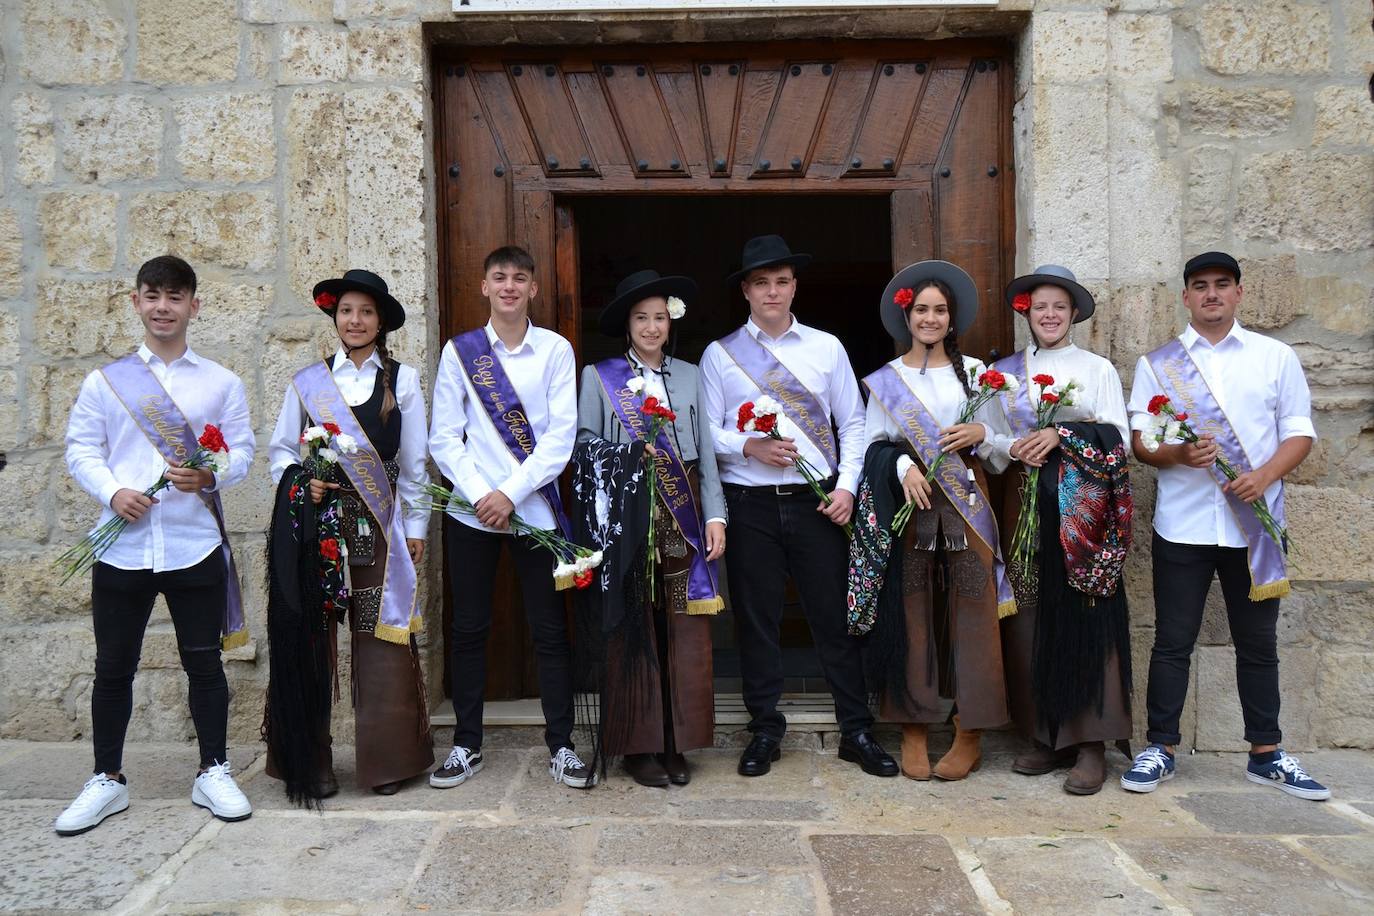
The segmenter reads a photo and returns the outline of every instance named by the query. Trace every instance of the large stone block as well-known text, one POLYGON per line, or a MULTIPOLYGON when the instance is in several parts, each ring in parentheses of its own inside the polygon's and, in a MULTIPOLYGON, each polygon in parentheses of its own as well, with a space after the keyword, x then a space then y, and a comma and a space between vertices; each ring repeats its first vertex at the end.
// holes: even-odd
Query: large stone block
POLYGON ((1259 2, 1237 2, 1209 2, 1193 13, 1202 65, 1215 72, 1224 75, 1318 73, 1328 70, 1331 38, 1331 17, 1328 3, 1300 3, 1289 0, 1263 0, 1259 2))
POLYGON ((1350 74, 1368 78, 1374 69, 1374 12, 1364 0, 1339 0, 1333 5, 1341 8, 1345 25, 1344 60, 1343 70, 1350 74))
POLYGON ((333 16, 333 0, 246 0, 243 4, 243 17, 245 21, 256 23, 327 21, 333 16))
POLYGON ((67 419, 81 384, 88 371, 85 367, 64 365, 60 366, 29 366, 26 380, 26 444, 35 448, 62 444, 64 440, 67 419))
POLYGON ((133 95, 79 96, 63 108, 59 131, 63 167, 77 181, 96 183, 155 177, 158 172, 163 133, 163 116, 158 107, 143 96, 133 95))
POLYGON ((116 357, 128 351, 132 342, 142 338, 142 327, 131 305, 129 283, 120 280, 76 281, 44 279, 37 286, 33 341, 40 353, 57 360, 88 356, 116 357))
POLYGON ((1353 493, 1342 487, 1289 486, 1285 504, 1292 543, 1288 566, 1290 578, 1304 580, 1346 581, 1366 577, 1374 566, 1374 496, 1353 493))
POLYGON ((312 285, 325 275, 339 275, 349 267, 347 234, 338 230, 346 223, 349 201, 345 155, 342 142, 320 143, 320 137, 344 137, 345 129, 343 94, 321 90, 300 90, 292 94, 286 110, 286 228, 287 266, 290 292, 288 314, 295 314, 298 306, 309 302, 312 285))
POLYGON ((1297 292, 1298 279, 1295 255, 1288 254, 1264 258, 1246 258, 1242 264, 1245 292, 1241 312, 1245 324, 1258 330, 1269 330, 1286 326, 1314 303, 1300 302, 1297 292))
MULTIPOLYGON (((33 81, 42 84, 101 84, 119 81, 123 73, 123 55, 128 40, 122 16, 113 15, 111 6, 99 0, 72 0, 62 3, 53 3, 48 0, 25 0, 20 30, 25 75, 33 81)), ((13 15, 12 5, 6 18, 13 15)))
POLYGON ((1110 235, 1110 277, 1115 281, 1151 281, 1174 273, 1181 243, 1180 177, 1177 163, 1164 155, 1158 133, 1161 113, 1154 86, 1121 87, 1110 97, 1108 119, 1111 174, 1108 200, 1110 235))
POLYGON ((1034 79, 1038 82, 1061 82, 1076 83, 1093 81, 1105 75, 1109 45, 1107 12, 1103 11, 1082 12, 1072 11, 1042 11, 1032 15, 1031 24, 1034 79))
POLYGON ((1243 162, 1236 207, 1236 233, 1239 238, 1260 241, 1281 241, 1306 251, 1356 251, 1374 246, 1374 156, 1290 150, 1252 155, 1243 162))
POLYGON ((350 263, 367 263, 382 271, 421 267, 426 263, 424 105, 421 89, 357 89, 346 94, 344 107, 348 210, 348 258, 350 263))
POLYGON ((1136 358, 1158 344, 1176 323, 1178 296, 1166 283, 1144 283, 1139 285, 1112 286, 1107 296, 1097 297, 1097 309, 1092 319, 1085 323, 1088 334, 1086 345, 1094 352, 1107 357, 1124 373, 1123 383, 1129 386, 1136 358))
POLYGON ((23 279, 22 232, 17 211, 11 208, 0 208, 0 298, 9 298, 17 296, 21 292, 23 279))
POLYGON ((420 24, 416 22, 393 25, 354 27, 348 35, 349 76, 354 80, 392 79, 419 82, 422 77, 423 41, 420 24))
POLYGON ((238 375, 244 383, 253 420, 256 426, 270 428, 277 408, 275 401, 262 399, 258 381, 260 351, 267 333, 264 323, 274 295, 274 289, 271 285, 240 284, 206 280, 197 291, 203 307, 191 329, 191 340, 197 351, 219 362, 238 375))
POLYGON ((87 621, 90 611, 90 575, 74 577, 63 585, 56 561, 94 526, 100 512, 94 501, 65 476, 65 469, 60 462, 54 468, 61 491, 75 490, 84 501, 84 525, 76 532, 55 534, 52 543, 42 546, 32 543, 4 551, 0 556, 0 566, 5 572, 0 578, 0 629, 46 626, 62 621, 87 621))
POLYGON ((1070 263, 1078 276, 1090 278, 1110 277, 1108 212, 1104 202, 1109 200, 1110 158, 1108 143, 1108 88, 1104 85, 1035 85, 1031 91, 1030 134, 1028 150, 1033 160, 1033 205, 1028 214, 1030 263, 1070 263))
POLYGON ((1230 201, 1234 160, 1231 148, 1205 144, 1191 150, 1188 157, 1189 167, 1187 178, 1185 205, 1183 211, 1183 233, 1184 243, 1188 250, 1206 250, 1218 247, 1230 238, 1230 201))
POLYGON ((1364 281, 1353 275, 1306 277, 1301 279, 1302 296, 1316 305, 1314 318, 1325 328, 1350 337, 1367 336, 1374 328, 1374 285, 1364 281))
POLYGON ((1318 706, 1316 716, 1317 733, 1322 743, 1339 746, 1374 747, 1374 652, 1334 650, 1323 652, 1317 690, 1318 706))
MULTIPOLYGON (((29 740, 70 740, 82 737, 89 723, 89 686, 94 664, 94 642, 88 621, 79 623, 19 628, 7 627, 0 631, 0 637, 13 649, 0 655, 0 738, 22 737, 29 740)), ((6 580, 10 573, 7 563, 6 580)))
POLYGON ((210 264, 231 268, 263 269, 275 263, 277 246, 277 214, 273 194, 267 191, 237 192, 181 191, 177 192, 149 192, 136 195, 130 203, 128 257, 130 264, 137 264, 150 257, 166 253, 177 253, 199 266, 210 264))
POLYGON ((137 0, 137 76, 140 80, 159 85, 201 84, 233 81, 236 75, 239 56, 240 26, 237 0, 137 0))
POLYGON ((278 37, 280 47, 278 64, 280 83, 287 84, 340 81, 348 76, 348 34, 344 29, 312 25, 290 25, 279 28, 278 37))
POLYGON ((23 425, 24 413, 21 408, 19 393, 20 374, 13 368, 0 368, 0 391, 8 392, 9 396, 0 399, 0 451, 17 448, 25 439, 23 425))
POLYGON ((1332 145, 1353 146, 1367 148, 1374 147, 1374 104, 1371 100, 1368 88, 1361 86, 1333 86, 1320 89, 1315 94, 1316 112, 1313 136, 1313 145, 1332 145))
POLYGON ((1117 13, 1109 17, 1110 50, 1109 54, 1111 75, 1133 82, 1156 83, 1173 79, 1173 21, 1168 15, 1134 15, 1117 13))
MULTIPOLYGON (((1355 649, 1363 651, 1374 645, 1374 591, 1367 582, 1332 583, 1323 585, 1302 582, 1295 587, 1291 595, 1283 600, 1281 614, 1301 619, 1316 641, 1321 645, 1349 650, 1355 649)), ((1352 570, 1355 575, 1362 571, 1352 570)))
POLYGON ((248 94, 230 93, 201 95, 180 99, 174 107, 179 136, 177 159, 183 176, 191 180, 217 182, 250 182, 267 180, 275 173, 275 131, 272 95, 265 92, 248 94))
POLYGON ((1194 132, 1233 138, 1270 135, 1286 131, 1291 123, 1295 105, 1294 93, 1283 89, 1231 89, 1208 85, 1192 85, 1186 93, 1187 123, 1194 132))
POLYGON ((116 211, 117 195, 110 193, 56 193, 42 196, 39 206, 39 219, 47 262, 50 267, 60 267, 89 272, 102 272, 112 270, 115 262, 117 236, 116 211))
MULTIPOLYGON (((1230 646, 1201 646, 1194 652, 1194 664, 1197 669, 1197 750, 1239 751, 1248 749, 1235 680, 1235 650, 1230 646)), ((1280 647, 1279 652, 1279 674, 1282 711, 1280 718, 1284 745, 1291 750, 1309 749, 1325 741, 1313 728, 1313 719, 1320 706, 1315 697, 1318 678, 1318 650, 1310 647, 1280 647)))
POLYGON ((46 96, 30 93, 16 94, 11 104, 12 128, 14 134, 16 153, 14 172, 16 180, 25 185, 43 184, 53 181, 56 160, 52 107, 46 96))
POLYGON ((50 528, 49 491, 55 479, 68 484, 65 469, 52 456, 41 452, 26 452, 10 457, 4 469, 4 486, 0 488, 0 517, 7 520, 0 541, 18 547, 47 541, 50 528))
MULTIPOLYGON (((19 362, 21 353, 23 349, 20 336, 21 328, 24 323, 16 311, 6 308, 0 308, 0 366, 12 366, 19 362)), ((8 391, 17 396, 17 386, 6 389, 0 389, 8 391)))
POLYGON ((244 33, 245 48, 241 72, 243 77, 249 81, 266 82, 272 81, 273 66, 276 59, 276 52, 273 41, 273 28, 265 26, 246 29, 244 33))

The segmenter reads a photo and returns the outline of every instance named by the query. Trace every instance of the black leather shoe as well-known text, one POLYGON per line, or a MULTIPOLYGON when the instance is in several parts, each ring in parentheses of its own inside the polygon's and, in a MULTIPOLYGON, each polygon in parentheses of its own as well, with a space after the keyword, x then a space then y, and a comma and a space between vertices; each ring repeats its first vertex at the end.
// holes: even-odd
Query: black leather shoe
POLYGON ((741 756, 738 767, 739 774, 748 777, 759 776, 769 773, 772 763, 780 759, 781 753, 779 739, 760 733, 755 734, 741 756))
POLYGON ((654 754, 643 753, 641 754, 629 754, 624 757, 624 768, 636 783, 643 786, 660 788, 668 786, 670 781, 668 773, 654 754))
POLYGON ((864 772, 870 775, 885 777, 892 777, 898 774, 899 768, 894 759, 879 745, 870 732, 862 732, 850 737, 843 737, 837 754, 841 760, 858 763, 864 772))
POLYGON ((388 796, 396 794, 400 789, 402 781, 395 781, 378 785, 373 787, 373 792, 379 795, 388 796))
POLYGON ((684 755, 675 751, 659 755, 659 760, 673 785, 687 785, 690 781, 690 768, 684 755))

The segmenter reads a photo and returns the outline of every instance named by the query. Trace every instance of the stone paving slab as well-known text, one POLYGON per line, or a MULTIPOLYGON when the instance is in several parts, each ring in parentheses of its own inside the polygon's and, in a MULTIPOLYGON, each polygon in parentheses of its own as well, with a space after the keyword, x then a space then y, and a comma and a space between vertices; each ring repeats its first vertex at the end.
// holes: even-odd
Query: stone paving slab
POLYGON ((803 861, 799 832, 791 827, 735 823, 725 827, 691 824, 612 824, 603 828, 595 855, 595 863, 602 866, 651 867, 655 865, 696 865, 716 867, 727 865, 743 868, 761 869, 776 866, 800 865, 803 861))
POLYGON ((810 878, 801 874, 728 868, 704 873, 694 870, 658 874, 634 871, 608 871, 598 875, 592 880, 582 912, 588 916, 628 916, 632 914, 662 914, 668 916, 683 914, 748 913, 752 916, 808 916, 816 912, 816 902, 810 878))
MULTIPOLYGON (((16 752, 0 759, 0 799, 16 798, 61 800, 64 804, 74 798, 91 774, 93 763, 91 746, 87 741, 57 744, 12 745, 16 752)), ((123 771, 129 783, 131 801, 139 799, 189 799, 193 782, 199 766, 199 755, 195 746, 184 744, 132 744, 126 749, 123 771)), ((231 759, 236 775, 248 771, 259 755, 258 749, 230 748, 231 759)))
POLYGON ((188 798, 183 804, 164 802, 131 802, 129 810, 111 817, 96 830, 73 837, 60 837, 53 831, 52 822, 65 804, 5 800, 0 821, 0 849, 4 849, 4 868, 0 868, 0 911, 23 910, 103 910, 124 898, 213 820, 207 812, 191 805, 188 798))
MULTIPOLYGON (((1295 754, 1314 777, 1332 789, 1334 800, 1374 802, 1374 756, 1367 751, 1349 750, 1325 750, 1295 754)), ((1181 793, 1192 791, 1200 780, 1212 783, 1209 787, 1254 792, 1258 787, 1245 778, 1246 754, 1195 753, 1181 755, 1177 760, 1177 776, 1162 787, 1181 793)))
POLYGON ((1219 833, 1257 836, 1268 835, 1348 835, 1366 832, 1352 820, 1332 812, 1327 806, 1290 796, 1276 789, 1257 787, 1257 791, 1235 792, 1194 792, 1182 797, 1178 803, 1206 826, 1219 833))
POLYGON ((446 831, 434 844, 433 857, 409 894, 409 905, 439 912, 470 911, 525 911, 554 909, 572 892, 572 862, 580 848, 591 842, 595 827, 539 826, 499 827, 462 826, 446 831))
POLYGON ((1102 913, 1123 914, 1156 913, 1166 905, 1158 896, 1140 887, 1117 863, 1117 854, 1107 841, 1091 838, 1014 837, 969 840, 970 845, 997 894, 1018 913, 1082 914, 1088 916, 1102 913))
POLYGON ((1374 908, 1374 886, 1370 886, 1374 878, 1374 837, 1308 837, 1298 841, 1300 847, 1316 855, 1322 865, 1328 866, 1327 870, 1346 883, 1346 888, 1364 900, 1367 906, 1374 908))
POLYGON ((810 837, 810 844, 818 859, 833 912, 874 914, 905 913, 949 914, 982 914, 984 910, 947 841, 943 837, 915 836, 818 835, 810 837))

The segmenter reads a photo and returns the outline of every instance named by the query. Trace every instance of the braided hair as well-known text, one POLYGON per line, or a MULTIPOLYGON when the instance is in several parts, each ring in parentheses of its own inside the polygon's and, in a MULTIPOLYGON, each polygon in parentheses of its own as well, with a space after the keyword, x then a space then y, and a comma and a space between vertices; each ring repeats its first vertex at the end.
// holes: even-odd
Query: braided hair
POLYGON ((945 352, 949 356, 956 376, 968 397, 972 397, 973 392, 964 363, 963 356, 958 346, 956 324, 958 305, 952 289, 945 282, 933 277, 928 277, 915 284, 912 291, 914 296, 927 288, 935 288, 944 296, 948 305, 949 319, 949 328, 942 342, 945 352))
POLYGON ((383 424, 387 422, 391 414, 397 408, 397 402, 392 388, 390 367, 389 365, 392 361, 387 350, 385 325, 381 325, 375 343, 376 350, 382 363, 381 372, 384 389, 383 398, 380 410, 380 419, 383 424))

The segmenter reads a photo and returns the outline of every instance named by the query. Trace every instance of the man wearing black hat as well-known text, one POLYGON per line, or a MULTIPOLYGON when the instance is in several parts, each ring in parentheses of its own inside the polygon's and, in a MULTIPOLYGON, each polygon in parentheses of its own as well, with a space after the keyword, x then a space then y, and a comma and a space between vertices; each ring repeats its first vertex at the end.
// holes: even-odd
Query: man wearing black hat
POLYGON ((787 720, 777 709, 784 682, 779 632, 784 600, 785 574, 794 578, 834 702, 842 737, 840 758, 855 762, 872 775, 896 776, 897 764, 872 737, 859 642, 847 633, 846 608, 847 541, 843 526, 849 522, 864 452, 864 407, 848 356, 837 337, 798 322, 791 312, 798 270, 810 262, 810 255, 793 253, 779 235, 749 239, 744 248, 741 269, 729 277, 748 301, 751 315, 743 327, 706 347, 701 364, 703 408, 713 428, 714 444, 731 521, 731 560, 726 564, 738 638, 744 702, 751 715, 752 740, 741 756, 738 772, 746 776, 764 775, 778 758, 787 720), (756 419, 767 399, 777 404, 780 438, 764 435, 770 422, 756 419), (820 501, 798 466, 799 458, 817 470, 828 497, 820 501))
POLYGON ((1282 480, 1306 458, 1315 439, 1308 386, 1296 354, 1290 346, 1243 328, 1234 318, 1243 296, 1240 265, 1229 254, 1213 251, 1196 256, 1185 265, 1183 301, 1191 320, 1182 335, 1138 360, 1129 406, 1135 457, 1159 469, 1152 549, 1156 623, 1147 695, 1148 745, 1120 781, 1128 791, 1148 792, 1175 774, 1174 748, 1182 739, 1179 722, 1187 691, 1190 661, 1213 577, 1220 578, 1236 655, 1237 684, 1250 755, 1246 778, 1308 800, 1328 799, 1331 793, 1282 750, 1276 631, 1281 596, 1288 593, 1282 480))

